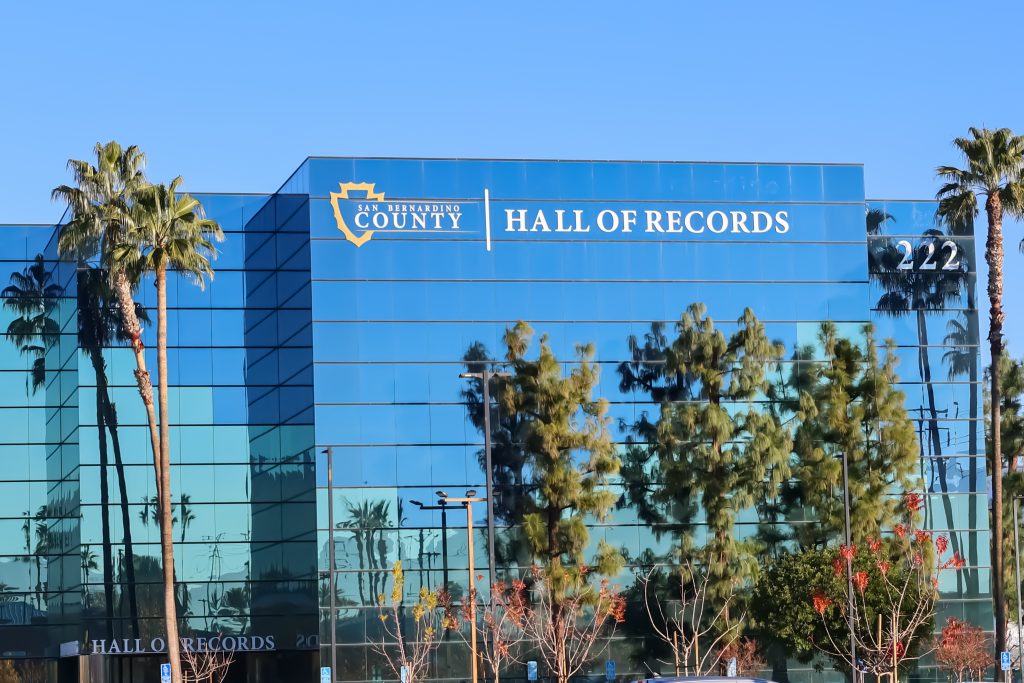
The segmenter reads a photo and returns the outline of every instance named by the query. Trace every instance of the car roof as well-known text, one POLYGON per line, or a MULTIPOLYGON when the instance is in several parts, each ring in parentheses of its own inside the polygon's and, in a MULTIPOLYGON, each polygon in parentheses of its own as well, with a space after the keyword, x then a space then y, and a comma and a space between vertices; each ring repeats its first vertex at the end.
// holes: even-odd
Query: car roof
POLYGON ((705 676, 685 676, 681 677, 656 677, 641 679, 635 683, 775 683, 767 679, 747 677, 705 676))

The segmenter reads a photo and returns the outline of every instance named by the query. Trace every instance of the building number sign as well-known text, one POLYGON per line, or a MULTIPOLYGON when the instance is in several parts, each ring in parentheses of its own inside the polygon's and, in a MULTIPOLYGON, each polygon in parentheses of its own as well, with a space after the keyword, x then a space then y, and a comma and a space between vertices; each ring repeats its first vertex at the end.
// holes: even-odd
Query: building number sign
MULTIPOLYGON (((946 271, 959 270, 961 265, 958 259, 958 245, 950 239, 943 241, 941 247, 936 247, 938 240, 931 240, 924 242, 922 246, 927 249, 927 254, 922 262, 917 266, 917 270, 933 270, 940 269, 946 271)), ((914 259, 914 249, 909 240, 902 239, 895 244, 903 255, 902 261, 897 266, 897 270, 913 270, 915 266, 914 259)))

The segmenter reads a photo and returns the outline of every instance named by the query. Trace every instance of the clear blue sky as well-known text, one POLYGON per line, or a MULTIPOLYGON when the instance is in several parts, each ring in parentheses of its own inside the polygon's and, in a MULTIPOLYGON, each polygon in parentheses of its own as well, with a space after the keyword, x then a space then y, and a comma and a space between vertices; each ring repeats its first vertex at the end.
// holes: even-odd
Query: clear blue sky
MULTIPOLYGON (((864 162, 870 198, 929 198, 935 193, 934 166, 958 161, 948 142, 972 125, 1024 129, 1024 90, 1017 33, 1024 20, 1024 2, 993 0, 980 8, 964 2, 711 2, 333 2, 5 3, 0 11, 0 124, 6 159, 0 191, 0 222, 48 222, 58 217, 48 190, 66 179, 65 160, 86 156, 97 139, 139 144, 147 153, 155 180, 182 174, 193 191, 273 191, 307 155, 487 156, 772 161, 864 162)), ((1024 258, 1016 249, 1024 230, 1011 224, 1007 238, 1008 335, 1024 350, 1024 312, 1018 304, 1024 258)))

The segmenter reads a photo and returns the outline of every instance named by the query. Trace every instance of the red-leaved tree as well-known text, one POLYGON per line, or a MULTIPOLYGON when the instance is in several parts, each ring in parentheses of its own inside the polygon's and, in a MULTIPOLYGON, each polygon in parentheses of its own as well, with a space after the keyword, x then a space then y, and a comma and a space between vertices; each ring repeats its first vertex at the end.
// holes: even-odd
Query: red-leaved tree
POLYGON ((982 628, 967 622, 950 617, 942 631, 933 644, 936 661, 940 669, 947 672, 952 680, 960 683, 969 677, 975 680, 980 680, 989 664, 992 648, 991 640, 982 628))
POLYGON ((916 521, 924 505, 924 497, 918 493, 907 493, 904 498, 905 522, 896 525, 890 538, 868 540, 864 547, 841 545, 834 561, 835 580, 815 591, 812 597, 814 609, 821 615, 826 638, 815 643, 821 651, 850 667, 875 675, 893 673, 905 662, 916 660, 933 651, 929 638, 935 613, 940 575, 947 570, 958 571, 966 564, 957 552, 946 558, 949 542, 946 536, 933 537, 931 533, 916 528, 916 521), (828 618, 832 609, 839 610, 844 625, 852 621, 857 663, 851 657, 848 630, 835 630, 836 619, 828 618), (848 583, 853 585, 853 601, 848 600, 848 583))

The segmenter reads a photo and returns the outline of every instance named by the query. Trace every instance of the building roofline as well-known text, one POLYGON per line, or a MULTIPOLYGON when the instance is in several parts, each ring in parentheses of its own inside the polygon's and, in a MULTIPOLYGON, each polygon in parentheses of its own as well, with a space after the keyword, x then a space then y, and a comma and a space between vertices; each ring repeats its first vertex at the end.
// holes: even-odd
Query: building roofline
POLYGON ((934 198, 922 199, 908 199, 904 198, 900 199, 888 198, 866 198, 864 202, 875 202, 898 203, 935 203, 939 201, 934 198))
POLYGON ((419 161, 466 161, 551 162, 600 163, 650 163, 673 164, 699 164, 704 165, 721 164, 744 165, 769 165, 838 166, 865 167, 862 162, 766 161, 684 160, 642 159, 585 159, 518 157, 429 157, 379 156, 309 155, 303 161, 323 159, 356 160, 396 160, 419 161))

